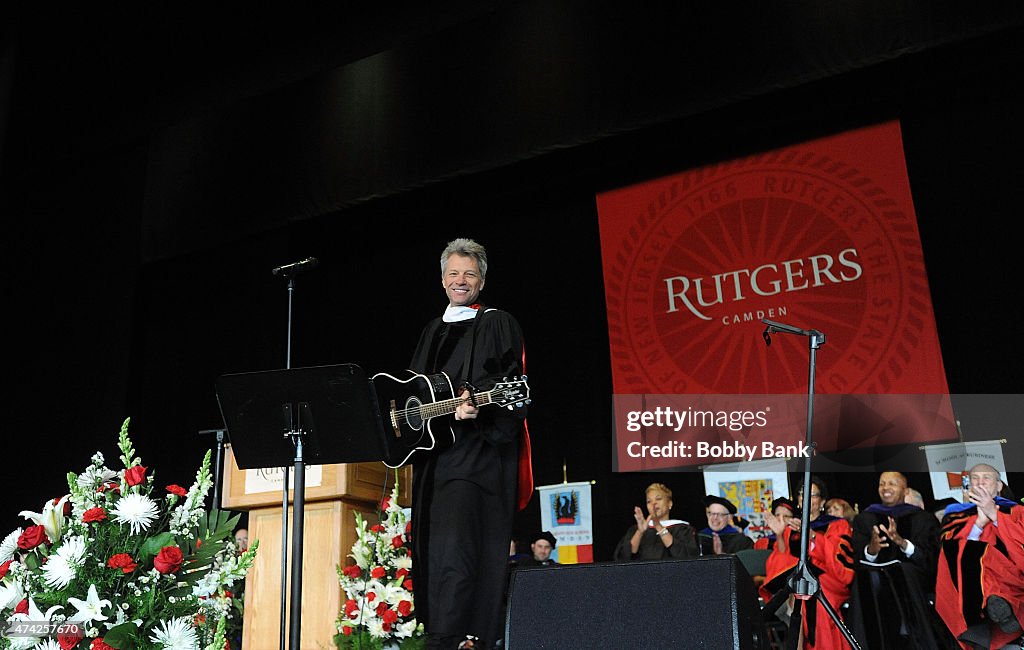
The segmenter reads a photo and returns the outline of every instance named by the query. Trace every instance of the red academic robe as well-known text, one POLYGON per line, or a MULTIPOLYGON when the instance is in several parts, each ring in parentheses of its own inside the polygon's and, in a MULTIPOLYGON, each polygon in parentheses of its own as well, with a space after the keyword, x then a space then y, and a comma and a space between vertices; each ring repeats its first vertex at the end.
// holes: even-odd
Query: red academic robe
MULTIPOLYGON (((972 541, 968 537, 977 519, 977 510, 973 508, 947 515, 942 526, 936 588, 936 610, 954 636, 959 636, 971 626, 985 623, 984 604, 990 596, 997 595, 1009 601, 1019 622, 1024 620, 1024 518, 1024 507, 1000 507, 998 526, 990 524, 985 526, 979 539, 972 541)), ((988 622, 991 638, 990 649, 1000 648, 1017 638, 1021 633, 1005 633, 996 625, 988 622)), ((962 644, 966 650, 976 646, 962 644)))
MULTIPOLYGON (((851 542, 852 530, 849 522, 845 519, 822 515, 810 524, 815 536, 808 549, 808 559, 814 570, 822 571, 817 577, 822 594, 837 613, 850 596, 850 585, 854 577, 851 542)), ((785 584, 787 574, 797 563, 799 558, 800 534, 787 527, 775 541, 773 550, 766 562, 766 578, 760 589, 760 595, 767 602, 778 589, 785 584)), ((802 620, 805 649, 822 650, 842 650, 850 646, 821 603, 817 602, 811 616, 803 615, 802 620), (813 636, 808 626, 813 621, 813 636)))

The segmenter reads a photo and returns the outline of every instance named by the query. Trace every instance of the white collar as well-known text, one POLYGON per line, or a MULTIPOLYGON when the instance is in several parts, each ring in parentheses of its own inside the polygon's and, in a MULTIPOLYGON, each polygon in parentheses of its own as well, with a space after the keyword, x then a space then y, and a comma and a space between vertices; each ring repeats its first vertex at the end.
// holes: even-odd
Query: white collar
POLYGON ((479 304, 472 306, 455 306, 449 305, 446 309, 442 317, 443 321, 448 323, 464 321, 475 318, 479 304))

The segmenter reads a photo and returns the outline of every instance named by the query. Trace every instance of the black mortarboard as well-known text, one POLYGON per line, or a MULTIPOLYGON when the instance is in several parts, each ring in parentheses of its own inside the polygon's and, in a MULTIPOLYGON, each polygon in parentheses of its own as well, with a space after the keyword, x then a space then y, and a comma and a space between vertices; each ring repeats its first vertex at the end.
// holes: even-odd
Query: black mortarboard
POLYGON ((721 505, 727 509, 730 514, 737 514, 737 507, 731 502, 725 498, 709 494, 704 498, 703 502, 705 506, 709 506, 714 503, 721 505))
POLYGON ((552 547, 556 546, 557 542, 556 538, 548 531, 543 531, 533 537, 531 543, 541 539, 545 539, 550 543, 552 547))
POLYGON ((790 499, 786 497, 778 497, 771 502, 770 510, 773 514, 779 505, 789 508, 792 513, 796 514, 798 511, 796 504, 790 499))

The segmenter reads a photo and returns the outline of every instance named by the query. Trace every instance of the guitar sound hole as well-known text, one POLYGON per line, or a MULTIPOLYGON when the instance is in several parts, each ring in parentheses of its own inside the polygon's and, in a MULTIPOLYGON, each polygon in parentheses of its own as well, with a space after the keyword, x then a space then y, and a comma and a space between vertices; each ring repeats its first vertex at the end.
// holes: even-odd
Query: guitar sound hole
POLYGON ((414 397, 410 397, 406 402, 405 406, 406 418, 407 423, 410 428, 417 431, 421 429, 423 425, 423 419, 420 412, 421 402, 414 397))

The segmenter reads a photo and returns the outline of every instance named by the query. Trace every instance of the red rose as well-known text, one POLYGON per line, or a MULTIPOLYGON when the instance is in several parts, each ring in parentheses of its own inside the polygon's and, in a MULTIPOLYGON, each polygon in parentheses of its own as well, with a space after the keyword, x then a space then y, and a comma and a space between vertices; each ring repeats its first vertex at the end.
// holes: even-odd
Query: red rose
POLYGON ((105 520, 107 517, 106 511, 100 507, 94 507, 85 511, 82 518, 84 523, 91 523, 105 520))
POLYGON ((403 616, 407 616, 411 613, 412 609, 412 601, 403 600, 399 602, 397 609, 399 614, 403 616))
POLYGON ((412 579, 407 579, 401 584, 403 584, 403 588, 410 592, 413 591, 413 583, 412 579))
POLYGON ((172 494, 176 495, 180 497, 184 497, 187 495, 187 491, 182 487, 176 484, 171 484, 166 487, 166 490, 172 494))
POLYGON ((139 465, 137 465, 125 470, 124 477, 125 482, 130 486, 135 486, 140 484, 145 480, 146 467, 139 465))
POLYGON ((403 544, 403 540, 401 534, 392 538, 391 543, 392 547, 396 549, 401 548, 403 544))
POLYGON ((233 593, 232 592, 228 590, 224 590, 224 592, 223 597, 229 599, 233 597, 233 593))
POLYGON ((176 546, 164 546, 154 559, 154 567, 162 574, 174 573, 181 569, 183 562, 183 555, 181 550, 176 546))
POLYGON ((124 574, 128 574, 132 572, 136 569, 137 565, 129 554, 123 553, 112 555, 108 560, 107 567, 113 569, 121 569, 124 574))
POLYGON ((358 615, 358 605, 356 601, 352 599, 348 599, 345 604, 345 612, 347 617, 353 617, 358 615))
POLYGON ((384 526, 380 524, 376 524, 370 527, 370 531, 371 531, 378 534, 384 532, 384 526))
POLYGON ((367 603, 368 602, 373 602, 376 598, 376 593, 371 591, 366 596, 367 603))
POLYGON ((9 571, 9 568, 13 559, 10 559, 0 564, 0 579, 3 579, 9 571))
POLYGON ((110 646, 103 641, 103 637, 96 637, 92 642, 90 646, 90 650, 117 650, 110 646))
POLYGON ((384 623, 389 625, 393 624, 397 621, 399 617, 399 613, 392 609, 388 609, 382 613, 381 617, 384 623))
POLYGON ((352 633, 352 627, 350 626, 343 626, 342 629, 342 635, 345 636, 350 636, 352 633))
POLYGON ((351 579, 358 579, 361 575, 361 568, 357 565, 353 565, 343 568, 343 574, 351 579))
POLYGON ((77 635, 73 634, 59 634, 57 637, 58 645, 64 650, 72 650, 84 636, 84 632, 77 635))
POLYGON ((382 567, 378 566, 371 570, 371 577, 375 579, 380 579, 386 576, 386 570, 382 567))
POLYGON ((388 611, 388 606, 386 602, 382 601, 376 608, 375 611, 376 615, 383 618, 385 612, 388 611))
POLYGON ((409 571, 405 568, 401 568, 396 571, 396 579, 400 580, 404 578, 408 575, 409 571))
POLYGON ((29 605, 27 599, 22 599, 15 608, 14 613, 27 614, 29 605))
POLYGON ((38 546, 43 543, 48 543, 49 541, 45 533, 45 528, 41 525, 34 525, 26 528, 17 540, 17 546, 24 550, 30 550, 38 546))

